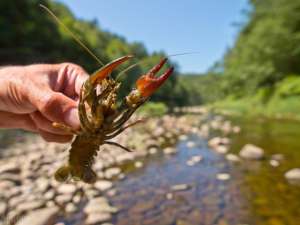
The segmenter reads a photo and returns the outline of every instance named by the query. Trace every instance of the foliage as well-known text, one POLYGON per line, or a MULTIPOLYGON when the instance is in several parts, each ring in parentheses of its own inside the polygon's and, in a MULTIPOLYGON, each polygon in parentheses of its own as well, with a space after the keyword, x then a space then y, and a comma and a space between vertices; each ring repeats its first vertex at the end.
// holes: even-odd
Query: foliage
POLYGON ((168 112, 168 108, 167 107, 164 103, 160 102, 148 102, 139 109, 138 112, 141 115, 147 116, 156 117, 162 116, 168 112))
MULTIPOLYGON (((0 8, 2 11, 0 15, 0 65, 15 64, 46 63, 58 63, 68 61, 76 63, 83 66, 90 74, 101 66, 80 46, 73 39, 61 26, 57 25, 51 17, 43 10, 39 6, 40 2, 51 9, 68 28, 74 32, 85 45, 95 53, 102 62, 106 63, 118 57, 130 54, 134 54, 136 58, 129 63, 121 66, 113 75, 115 76, 130 65, 139 62, 139 64, 119 78, 123 81, 121 88, 121 92, 123 96, 132 88, 137 77, 145 73, 150 68, 159 62, 161 58, 167 56, 162 52, 149 54, 143 44, 137 42, 129 43, 121 36, 102 30, 97 21, 88 21, 76 18, 73 14, 64 4, 48 0, 17 0, 13 1, 0 1, 0 8)), ((180 89, 178 85, 176 72, 171 78, 153 97, 153 101, 162 101, 171 106, 176 105, 177 98, 181 96, 180 89), (174 88, 177 92, 177 96, 173 92, 174 88)), ((174 64, 170 61, 169 66, 174 64)))

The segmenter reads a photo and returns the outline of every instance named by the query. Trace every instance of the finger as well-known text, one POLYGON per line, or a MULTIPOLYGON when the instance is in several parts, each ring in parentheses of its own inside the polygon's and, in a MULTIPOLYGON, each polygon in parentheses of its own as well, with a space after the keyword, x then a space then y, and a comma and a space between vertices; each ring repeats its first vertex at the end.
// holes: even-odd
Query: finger
POLYGON ((38 130, 39 133, 44 140, 48 142, 49 142, 66 143, 71 141, 73 137, 72 135, 59 135, 47 132, 48 131, 38 130))
POLYGON ((78 114, 77 103, 73 100, 61 93, 50 91, 46 91, 42 89, 36 91, 37 93, 35 99, 33 103, 45 118, 52 122, 60 122, 65 124, 71 127, 76 130, 80 129, 80 123, 78 114), (38 95, 41 98, 37 98, 38 95))
POLYGON ((37 131, 37 128, 34 123, 31 119, 28 114, 15 114, 13 113, 0 111, 0 128, 19 129, 17 128, 22 129, 30 131, 37 131))
POLYGON ((46 118, 38 111, 35 112, 30 114, 30 116, 33 121, 38 129, 40 129, 50 133, 63 135, 67 135, 67 133, 63 130, 53 127, 52 124, 53 122, 50 121, 46 118))
POLYGON ((81 67, 77 65, 70 63, 62 63, 64 64, 59 64, 59 67, 57 79, 54 91, 62 92, 68 96, 68 97, 73 98, 80 95, 80 90, 83 84, 88 78, 89 77, 86 71, 81 67))

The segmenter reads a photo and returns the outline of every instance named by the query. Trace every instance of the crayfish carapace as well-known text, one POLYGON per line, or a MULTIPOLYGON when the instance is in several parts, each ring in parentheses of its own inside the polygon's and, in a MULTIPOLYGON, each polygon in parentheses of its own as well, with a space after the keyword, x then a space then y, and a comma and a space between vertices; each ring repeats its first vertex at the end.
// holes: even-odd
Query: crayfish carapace
POLYGON ((124 125, 126 122, 141 105, 146 102, 152 93, 162 85, 167 78, 171 75, 173 68, 169 68, 166 72, 159 77, 154 76, 163 66, 166 62, 167 58, 163 59, 146 74, 140 77, 136 82, 136 88, 132 90, 118 107, 117 96, 120 83, 113 79, 110 75, 114 68, 133 57, 131 56, 125 56, 115 60, 104 66, 89 77, 89 78, 83 85, 81 89, 79 105, 79 115, 81 126, 80 131, 75 131, 63 124, 55 123, 52 125, 65 130, 77 136, 71 146, 69 157, 68 164, 63 166, 56 171, 55 176, 56 180, 61 181, 66 181, 70 178, 88 183, 92 183, 96 181, 97 177, 96 173, 92 169, 92 165, 95 157, 100 146, 105 144, 114 145, 130 152, 130 150, 119 144, 109 140, 120 134, 126 129, 141 121, 139 120, 127 125, 124 125))

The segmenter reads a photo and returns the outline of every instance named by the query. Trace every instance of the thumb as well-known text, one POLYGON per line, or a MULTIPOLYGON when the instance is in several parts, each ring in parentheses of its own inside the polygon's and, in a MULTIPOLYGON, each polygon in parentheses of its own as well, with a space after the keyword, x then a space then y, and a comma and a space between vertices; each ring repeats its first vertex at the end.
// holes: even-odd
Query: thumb
POLYGON ((75 129, 79 129, 80 127, 80 123, 78 113, 77 103, 75 101, 61 93, 52 91, 53 90, 50 90, 46 91, 39 91, 39 94, 36 96, 41 96, 36 101, 36 105, 37 109, 41 112, 41 114, 49 120, 53 122, 60 122, 70 126, 75 129))

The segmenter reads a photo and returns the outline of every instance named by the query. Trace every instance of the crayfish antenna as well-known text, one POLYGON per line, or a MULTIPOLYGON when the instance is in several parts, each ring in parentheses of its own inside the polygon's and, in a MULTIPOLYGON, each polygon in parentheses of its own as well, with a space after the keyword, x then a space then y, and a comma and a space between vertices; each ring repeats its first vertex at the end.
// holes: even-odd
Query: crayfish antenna
POLYGON ((115 142, 108 141, 104 141, 104 144, 107 144, 116 146, 128 152, 134 152, 132 150, 124 146, 122 146, 122 145, 115 142))

